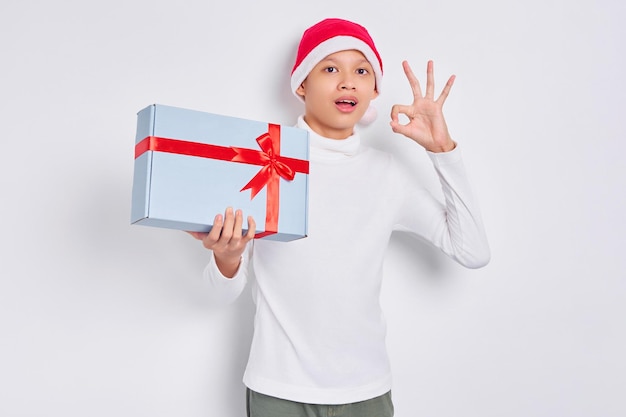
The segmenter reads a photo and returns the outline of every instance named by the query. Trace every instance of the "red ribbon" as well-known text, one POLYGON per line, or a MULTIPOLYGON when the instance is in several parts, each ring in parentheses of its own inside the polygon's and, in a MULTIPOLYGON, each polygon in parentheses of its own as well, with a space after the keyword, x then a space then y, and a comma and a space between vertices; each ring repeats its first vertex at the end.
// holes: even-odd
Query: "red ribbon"
POLYGON ((251 200, 265 187, 267 188, 265 231, 254 235, 258 238, 277 233, 279 212, 279 190, 280 178, 290 181, 294 179, 296 172, 309 174, 309 161, 286 157, 280 155, 280 125, 269 124, 267 133, 260 135, 256 140, 261 150, 257 150, 235 147, 227 147, 152 136, 148 136, 138 143, 135 148, 135 159, 147 151, 154 151, 171 153, 250 164, 263 166, 262 168, 240 191, 251 189, 251 200))

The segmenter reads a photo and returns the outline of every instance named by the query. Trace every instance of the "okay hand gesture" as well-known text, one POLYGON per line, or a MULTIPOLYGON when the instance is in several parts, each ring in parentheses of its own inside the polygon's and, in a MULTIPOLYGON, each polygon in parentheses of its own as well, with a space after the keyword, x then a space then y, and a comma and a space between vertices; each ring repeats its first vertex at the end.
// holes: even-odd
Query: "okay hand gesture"
POLYGON ((428 61, 427 72, 426 95, 422 94, 419 81, 413 73, 407 61, 403 61, 402 65, 413 92, 414 100, 411 105, 393 105, 391 113, 391 128, 395 133, 399 133, 413 140, 430 152, 446 152, 452 150, 456 145, 450 136, 443 114, 442 107, 450 91, 455 79, 454 74, 450 77, 438 98, 434 100, 434 86, 433 61, 428 61), (400 124, 399 119, 400 114, 406 115, 409 120, 407 124, 400 124))

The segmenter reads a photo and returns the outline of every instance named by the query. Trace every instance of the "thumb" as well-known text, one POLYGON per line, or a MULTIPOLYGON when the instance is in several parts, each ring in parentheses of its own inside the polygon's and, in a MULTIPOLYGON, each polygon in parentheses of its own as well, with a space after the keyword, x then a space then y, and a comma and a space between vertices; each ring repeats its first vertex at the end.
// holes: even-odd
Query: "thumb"
POLYGON ((207 233, 200 232, 186 231, 186 233, 187 233, 197 240, 203 240, 207 233))
POLYGON ((410 128, 406 125, 404 125, 400 123, 396 120, 392 120, 390 123, 391 128, 394 133, 397 133, 401 134, 405 136, 409 136, 410 128))

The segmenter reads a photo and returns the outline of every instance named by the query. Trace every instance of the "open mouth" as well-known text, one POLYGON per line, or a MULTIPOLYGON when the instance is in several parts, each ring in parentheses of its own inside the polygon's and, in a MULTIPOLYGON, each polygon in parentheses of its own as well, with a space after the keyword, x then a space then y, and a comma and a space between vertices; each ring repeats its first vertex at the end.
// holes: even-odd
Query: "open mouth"
POLYGON ((339 100, 335 102, 338 105, 349 105, 353 107, 357 104, 356 101, 352 100, 342 99, 344 100, 339 100))

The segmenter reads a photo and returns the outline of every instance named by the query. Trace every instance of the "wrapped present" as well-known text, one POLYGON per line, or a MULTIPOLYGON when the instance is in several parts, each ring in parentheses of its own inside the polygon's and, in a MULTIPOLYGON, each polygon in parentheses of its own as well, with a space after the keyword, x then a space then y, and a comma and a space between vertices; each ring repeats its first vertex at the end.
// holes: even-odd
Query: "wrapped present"
POLYGON ((209 231, 216 214, 223 213, 227 207, 241 208, 245 216, 252 215, 256 222, 256 238, 287 241, 305 237, 307 233, 309 146, 308 132, 302 129, 155 104, 147 107, 138 113, 132 198, 131 223, 136 224, 190 231, 209 231))

